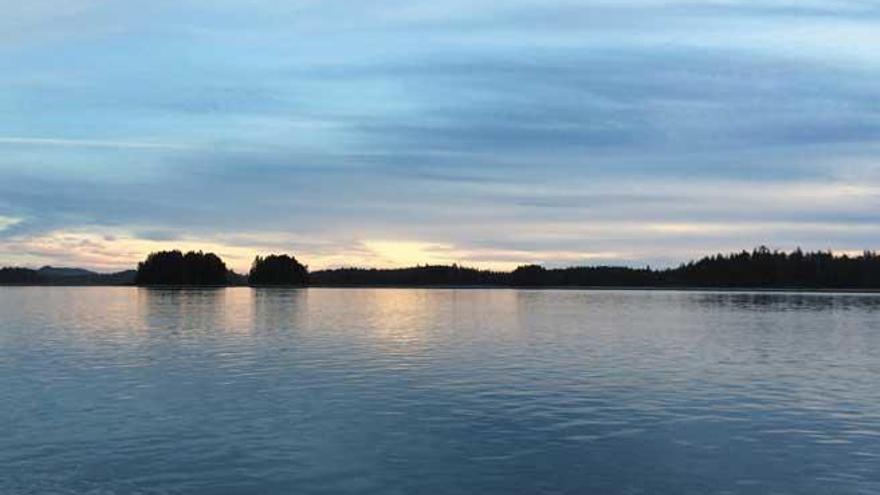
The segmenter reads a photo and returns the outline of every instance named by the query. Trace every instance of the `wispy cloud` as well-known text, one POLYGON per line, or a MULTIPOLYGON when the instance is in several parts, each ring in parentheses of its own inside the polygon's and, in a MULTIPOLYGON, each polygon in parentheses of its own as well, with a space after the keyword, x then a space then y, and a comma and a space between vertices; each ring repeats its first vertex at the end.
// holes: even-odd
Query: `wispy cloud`
POLYGON ((46 147, 46 146, 69 147, 100 148, 123 149, 148 149, 177 150, 181 151, 199 149, 195 146, 159 142, 139 141, 127 141, 80 139, 42 138, 22 137, 0 136, 0 145, 25 146, 46 147))
POLYGON ((0 216, 0 232, 20 222, 20 219, 10 217, 0 216))

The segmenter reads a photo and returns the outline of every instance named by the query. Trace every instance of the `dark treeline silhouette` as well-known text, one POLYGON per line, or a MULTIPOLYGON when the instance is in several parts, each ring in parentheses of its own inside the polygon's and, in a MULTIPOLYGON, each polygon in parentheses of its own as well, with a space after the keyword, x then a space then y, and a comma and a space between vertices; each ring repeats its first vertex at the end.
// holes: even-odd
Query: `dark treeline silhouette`
POLYGON ((503 284, 517 286, 619 286, 642 287, 659 285, 662 281, 660 274, 647 268, 639 269, 624 267, 603 266, 587 267, 572 267, 553 269, 547 269, 538 265, 528 265, 519 267, 509 274, 503 274, 503 284))
POLYGON ((751 252, 744 251, 737 254, 725 255, 721 254, 685 264, 675 269, 662 272, 665 284, 702 287, 733 287, 826 288, 880 288, 880 257, 874 252, 866 251, 860 256, 835 256, 830 252, 817 252, 805 253, 798 249, 791 253, 770 250, 763 246, 751 252))
POLYGON ((310 274, 311 285, 336 286, 386 286, 469 285, 482 286, 501 285, 500 279, 504 274, 495 272, 457 266, 426 265, 417 267, 394 269, 374 269, 346 268, 316 271, 310 274))
POLYGON ((151 253, 144 262, 139 263, 135 283, 139 285, 173 285, 196 286, 220 286, 228 284, 228 271, 224 262, 216 254, 191 251, 185 254, 177 250, 151 253))
POLYGON ((367 269, 349 268, 317 271, 310 274, 312 285, 325 286, 522 286, 620 286, 643 287, 659 285, 659 273, 644 269, 635 269, 623 267, 576 267, 557 269, 546 269, 538 265, 530 265, 522 266, 511 272, 489 271, 458 266, 426 265, 411 268, 391 269, 367 269))
POLYGON ((342 268, 310 272, 291 255, 274 255, 256 258, 248 276, 237 274, 227 269, 223 261, 213 253, 169 251, 154 253, 138 266, 138 272, 128 271, 113 274, 100 274, 78 269, 44 267, 39 270, 20 268, 0 268, 0 285, 151 285, 218 285, 293 286, 464 286, 559 287, 574 286, 597 287, 680 287, 845 289, 880 289, 880 256, 869 250, 858 256, 835 256, 830 252, 804 252, 799 249, 788 253, 760 247, 752 251, 710 256, 669 269, 634 268, 607 266, 557 268, 548 269, 538 265, 524 265, 510 272, 491 271, 457 266, 428 265, 407 268, 385 269, 342 268))
POLYGON ((835 256, 829 252, 804 253, 799 249, 791 253, 772 251, 764 246, 754 250, 727 255, 720 254, 668 269, 635 268, 606 266, 554 268, 548 269, 538 265, 521 266, 511 272, 484 271, 454 266, 424 266, 401 269, 361 269, 353 268, 317 271, 310 274, 312 285, 335 286, 393 286, 464 285, 487 286, 554 287, 576 286, 597 287, 708 287, 731 288, 803 288, 880 289, 880 256, 868 251, 859 256, 835 256))
POLYGON ((308 284, 309 278, 308 271, 306 267, 298 262, 295 257, 284 255, 270 255, 264 258, 259 256, 255 258, 249 273, 249 280, 250 285, 259 286, 303 286, 308 284))

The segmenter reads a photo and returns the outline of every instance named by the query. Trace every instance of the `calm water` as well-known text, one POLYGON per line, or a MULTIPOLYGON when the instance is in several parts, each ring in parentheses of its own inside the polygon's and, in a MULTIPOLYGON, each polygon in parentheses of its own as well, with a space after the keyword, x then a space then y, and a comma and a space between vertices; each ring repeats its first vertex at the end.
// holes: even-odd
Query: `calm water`
POLYGON ((4 494, 288 494, 292 493, 471 494, 539 494, 880 493, 880 295, 474 290, 209 290, 171 291, 124 288, 0 288, 0 492, 4 494))

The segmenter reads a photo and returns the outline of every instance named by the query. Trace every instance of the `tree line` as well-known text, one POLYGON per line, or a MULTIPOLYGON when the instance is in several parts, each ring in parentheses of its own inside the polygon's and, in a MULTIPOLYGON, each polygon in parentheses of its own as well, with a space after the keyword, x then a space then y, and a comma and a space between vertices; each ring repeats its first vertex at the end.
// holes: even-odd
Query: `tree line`
POLYGON ((394 286, 457 285, 535 287, 564 287, 569 286, 604 287, 802 288, 880 289, 880 256, 868 250, 858 256, 836 256, 829 252, 804 252, 798 248, 792 252, 773 251, 763 246, 750 251, 709 256, 668 269, 635 268, 614 266, 581 266, 561 268, 546 268, 539 265, 523 265, 510 272, 487 271, 455 266, 427 266, 385 270, 349 268, 319 271, 310 274, 313 285, 348 286, 394 286))
MULTIPOLYGON (((214 253, 170 251, 151 253, 137 268, 133 275, 123 272, 112 276, 95 274, 85 280, 97 285, 190 286, 217 286, 240 285, 265 286, 460 286, 561 287, 571 286, 612 287, 801 288, 880 289, 880 256, 868 250, 857 256, 835 255, 830 252, 776 251, 762 246, 751 251, 709 256, 671 268, 659 269, 612 266, 587 266, 560 268, 546 268, 539 265, 523 265, 510 272, 483 270, 455 265, 430 265, 391 269, 342 268, 311 272, 293 256, 284 254, 256 256, 248 274, 238 274, 228 268, 221 258, 214 253)), ((2 268, 0 272, 0 284, 36 285, 67 282, 47 282, 49 272, 17 268, 2 268)))
MULTIPOLYGON (((635 268, 615 266, 581 266, 561 268, 546 268, 539 265, 523 265, 510 272, 483 270, 455 265, 433 265, 388 269, 340 268, 311 272, 292 255, 256 256, 245 282, 254 286, 474 286, 554 287, 579 286, 604 287, 709 287, 732 288, 880 288, 880 256, 871 251, 852 257, 847 255, 835 256, 831 252, 773 251, 763 246, 750 251, 710 256, 667 269, 635 268)), ((210 253, 181 253, 173 251, 153 254, 138 269, 137 283, 141 285, 230 285, 230 273, 218 257, 210 253), (158 273, 159 279, 151 278, 158 273)))

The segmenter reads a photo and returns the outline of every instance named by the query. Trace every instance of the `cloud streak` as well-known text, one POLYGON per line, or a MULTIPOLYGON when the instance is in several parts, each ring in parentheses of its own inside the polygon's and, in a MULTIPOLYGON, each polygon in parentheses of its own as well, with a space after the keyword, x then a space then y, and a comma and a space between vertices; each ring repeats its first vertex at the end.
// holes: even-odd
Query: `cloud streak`
POLYGON ((122 141, 102 140, 76 139, 42 138, 32 138, 20 137, 0 136, 0 145, 26 146, 41 147, 72 147, 95 148, 126 149, 135 149, 184 150, 191 150, 195 147, 155 142, 122 141))

